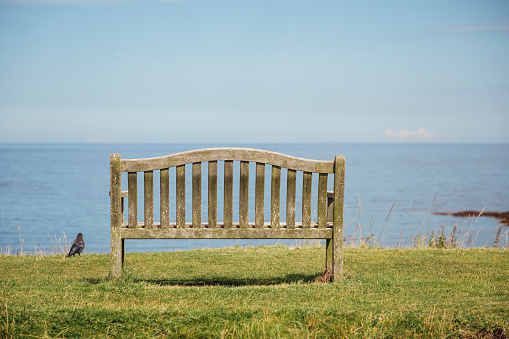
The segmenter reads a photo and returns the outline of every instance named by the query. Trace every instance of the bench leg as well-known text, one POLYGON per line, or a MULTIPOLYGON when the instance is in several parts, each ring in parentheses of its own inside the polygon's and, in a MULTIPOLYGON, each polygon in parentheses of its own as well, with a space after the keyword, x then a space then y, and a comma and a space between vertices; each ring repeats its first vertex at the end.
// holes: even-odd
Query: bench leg
POLYGON ((326 270, 327 270, 332 273, 333 261, 333 243, 332 239, 326 239, 326 270))
POLYGON ((124 260, 124 239, 121 239, 120 230, 112 230, 111 237, 111 277, 116 278, 121 277, 122 267, 124 260))
POLYGON ((343 236, 335 236, 331 239, 332 245, 332 259, 332 281, 338 282, 343 279, 343 236))

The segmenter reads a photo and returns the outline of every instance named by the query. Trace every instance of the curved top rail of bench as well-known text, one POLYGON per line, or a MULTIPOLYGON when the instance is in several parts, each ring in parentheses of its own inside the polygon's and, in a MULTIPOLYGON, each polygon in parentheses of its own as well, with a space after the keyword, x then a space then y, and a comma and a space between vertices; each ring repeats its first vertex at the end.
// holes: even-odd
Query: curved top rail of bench
POLYGON ((121 172, 137 172, 157 170, 192 163, 198 162, 230 160, 237 161, 242 161, 257 162, 305 172, 322 173, 334 173, 334 161, 325 161, 306 159, 287 155, 275 152, 256 149, 242 148, 212 148, 208 149, 201 149, 183 152, 165 156, 151 158, 137 159, 121 159, 121 172))

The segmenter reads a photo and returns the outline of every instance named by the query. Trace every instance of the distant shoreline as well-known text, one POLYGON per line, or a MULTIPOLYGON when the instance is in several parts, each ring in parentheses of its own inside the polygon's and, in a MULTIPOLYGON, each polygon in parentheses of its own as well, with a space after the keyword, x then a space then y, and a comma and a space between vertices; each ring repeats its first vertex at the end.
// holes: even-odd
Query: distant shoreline
POLYGON ((481 216, 494 218, 500 220, 501 224, 507 226, 509 225, 509 211, 504 212, 490 211, 491 212, 476 211, 468 210, 470 211, 450 212, 434 212, 434 214, 439 215, 444 215, 462 217, 479 217, 481 216))

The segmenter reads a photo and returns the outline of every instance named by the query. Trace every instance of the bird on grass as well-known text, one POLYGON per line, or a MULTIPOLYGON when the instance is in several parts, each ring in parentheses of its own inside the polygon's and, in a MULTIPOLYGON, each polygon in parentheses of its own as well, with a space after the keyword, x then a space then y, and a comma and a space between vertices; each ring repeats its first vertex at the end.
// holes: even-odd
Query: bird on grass
POLYGON ((78 233, 77 237, 73 242, 69 252, 66 256, 66 257, 70 257, 76 255, 74 254, 78 254, 80 257, 80 253, 84 250, 85 246, 85 242, 84 242, 82 233, 78 233))

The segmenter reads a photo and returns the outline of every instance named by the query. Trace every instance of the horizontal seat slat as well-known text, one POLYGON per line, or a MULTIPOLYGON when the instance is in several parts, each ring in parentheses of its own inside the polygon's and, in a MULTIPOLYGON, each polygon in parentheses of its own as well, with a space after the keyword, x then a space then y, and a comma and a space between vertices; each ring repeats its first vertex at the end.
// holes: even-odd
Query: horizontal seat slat
MULTIPOLYGON (((230 228, 225 226, 225 223, 217 223, 215 227, 209 227, 207 223, 201 223, 200 227, 196 228, 202 228, 214 230, 215 229, 241 229, 240 223, 234 222, 230 228)), ((302 222, 297 222, 293 225, 289 225, 289 224, 285 222, 280 222, 280 228, 289 230, 294 228, 297 229, 304 229, 302 222)), ((257 229, 279 229, 277 228, 271 228, 271 222, 264 222, 264 224, 257 229)), ((148 229, 143 222, 138 222, 135 228, 140 229, 148 229)), ((312 230, 320 228, 317 222, 313 222, 310 227, 306 228, 312 230)), ((248 222, 248 229, 256 229, 256 222, 248 222)), ((186 222, 182 228, 193 228, 193 222, 186 222)), ((161 228, 161 224, 158 222, 154 222, 153 225, 154 228, 161 228)), ((176 223, 174 222, 169 224, 169 228, 178 228, 176 223)), ((129 228, 127 221, 121 224, 121 228, 129 228)), ((324 228, 332 228, 332 223, 327 223, 324 228)))
POLYGON ((333 173, 334 169, 334 162, 306 159, 287 155, 275 152, 254 149, 238 148, 212 148, 183 152, 165 156, 151 158, 135 159, 121 159, 121 172, 140 172, 173 167, 190 163, 213 161, 225 161, 223 160, 238 161, 257 162, 294 170, 317 173, 333 173))
POLYGON ((122 238, 127 239, 332 239, 332 228, 301 229, 297 228, 288 229, 278 228, 280 229, 262 228, 264 229, 251 228, 247 229, 241 228, 230 229, 226 228, 216 228, 212 229, 202 228, 162 228, 140 229, 125 228, 121 230, 122 238))

